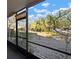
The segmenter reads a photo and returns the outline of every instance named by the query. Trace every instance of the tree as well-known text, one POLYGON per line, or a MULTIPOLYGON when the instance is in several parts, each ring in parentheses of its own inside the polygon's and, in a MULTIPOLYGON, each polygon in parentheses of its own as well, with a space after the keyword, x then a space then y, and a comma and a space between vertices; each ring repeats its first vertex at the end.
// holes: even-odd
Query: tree
POLYGON ((53 31, 51 30, 53 29, 55 25, 54 26, 55 21, 55 17, 51 15, 47 15, 47 23, 48 25, 47 26, 49 31, 53 31))
MULTIPOLYGON (((59 26, 57 27, 61 29, 62 27, 62 29, 66 28, 70 28, 71 23, 70 25, 71 21, 70 18, 68 16, 69 12, 65 13, 62 15, 60 14, 62 14, 59 10, 59 16, 55 19, 57 19, 57 23, 53 24, 56 25, 58 23, 59 26)), ((64 39, 66 43, 66 46, 65 47, 67 52, 68 44, 70 43, 70 39, 69 38, 71 34, 72 33, 66 32, 68 31, 64 32, 56 30, 56 26, 55 29, 55 31, 64 37, 66 38, 64 39)), ((67 58, 66 57, 66 59, 67 59, 67 58)))

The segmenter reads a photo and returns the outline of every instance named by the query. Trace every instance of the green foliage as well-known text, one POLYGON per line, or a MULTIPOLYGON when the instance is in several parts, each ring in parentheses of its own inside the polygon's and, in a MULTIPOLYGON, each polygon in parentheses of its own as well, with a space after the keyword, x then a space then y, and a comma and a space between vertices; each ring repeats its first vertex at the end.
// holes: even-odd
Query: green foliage
POLYGON ((33 31, 46 32, 52 32, 52 30, 54 30, 56 28, 62 29, 63 30, 70 29, 71 21, 70 23, 71 19, 70 21, 70 14, 71 16, 70 10, 66 10, 64 11, 60 11, 59 13, 59 17, 51 15, 47 15, 46 17, 40 18, 36 21, 31 24, 31 30, 33 31))

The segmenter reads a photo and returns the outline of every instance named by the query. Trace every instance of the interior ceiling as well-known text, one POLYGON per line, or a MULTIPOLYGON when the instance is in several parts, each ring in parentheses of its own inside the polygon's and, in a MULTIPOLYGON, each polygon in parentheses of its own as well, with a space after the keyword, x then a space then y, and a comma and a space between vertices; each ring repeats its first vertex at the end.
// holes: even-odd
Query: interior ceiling
POLYGON ((8 16, 13 13, 25 7, 29 7, 28 8, 40 2, 45 1, 43 0, 7 0, 7 14, 8 16))

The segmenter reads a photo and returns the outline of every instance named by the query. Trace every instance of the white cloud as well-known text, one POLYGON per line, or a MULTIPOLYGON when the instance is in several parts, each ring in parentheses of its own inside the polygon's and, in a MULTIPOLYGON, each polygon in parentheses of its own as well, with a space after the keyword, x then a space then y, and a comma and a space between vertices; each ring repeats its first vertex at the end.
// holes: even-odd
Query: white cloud
POLYGON ((37 14, 37 17, 43 17, 45 15, 39 14, 37 14))
POLYGON ((57 5, 56 4, 52 4, 53 7, 57 5))
POLYGON ((35 15, 29 15, 29 21, 32 22, 38 19, 38 18, 45 17, 46 17, 46 14, 43 14, 39 13, 35 15))
POLYGON ((37 19, 39 17, 44 17, 48 15, 48 14, 52 14, 52 12, 46 9, 36 9, 35 7, 34 11, 38 14, 36 15, 37 19))
POLYGON ((51 4, 47 2, 48 3, 43 3, 42 5, 43 7, 47 7, 51 4))
POLYGON ((34 9, 34 11, 38 13, 42 13, 47 12, 47 9, 34 9))
POLYGON ((42 16, 45 16, 52 13, 48 10, 46 9, 34 9, 35 12, 38 13, 38 16, 41 16, 40 14, 44 14, 42 16))
POLYGON ((51 12, 47 10, 46 9, 46 13, 45 11, 42 15, 42 13, 38 13, 35 15, 29 15, 29 18, 31 22, 32 22, 38 19, 38 18, 45 17, 49 14, 52 14, 52 12, 51 12))
POLYGON ((51 11, 46 10, 48 11, 44 14, 46 15, 51 14, 51 11))
POLYGON ((55 15, 58 11, 63 10, 68 10, 70 8, 60 8, 58 9, 53 11, 52 14, 55 15))
POLYGON ((52 12, 46 9, 36 9, 35 7, 34 11, 38 14, 33 15, 29 15, 29 19, 31 19, 31 22, 36 20, 37 19, 41 17, 45 17, 49 14, 56 15, 57 12, 61 10, 66 10, 70 8, 60 8, 56 10, 52 11, 52 12))
POLYGON ((37 18, 35 15, 29 15, 28 19, 29 17, 29 21, 30 23, 35 21, 37 18))
POLYGON ((29 19, 30 18, 34 17, 34 15, 29 15, 29 19))
POLYGON ((34 15, 29 15, 29 21, 30 23, 35 21, 36 20, 41 17, 43 17, 43 15, 41 14, 38 14, 34 15))
POLYGON ((68 10, 70 8, 61 8, 58 10, 68 10))
POLYGON ((52 11, 52 12, 46 9, 34 9, 34 11, 38 14, 34 15, 29 15, 29 18, 33 19, 34 18, 35 19, 39 17, 44 17, 49 14, 55 15, 58 11, 62 10, 66 10, 70 8, 59 8, 59 9, 52 11))
POLYGON ((29 17, 28 17, 30 21, 34 21, 32 20, 36 19, 36 16, 34 15, 29 15, 29 17))
POLYGON ((54 15, 60 10, 54 10, 52 13, 52 15, 54 15))

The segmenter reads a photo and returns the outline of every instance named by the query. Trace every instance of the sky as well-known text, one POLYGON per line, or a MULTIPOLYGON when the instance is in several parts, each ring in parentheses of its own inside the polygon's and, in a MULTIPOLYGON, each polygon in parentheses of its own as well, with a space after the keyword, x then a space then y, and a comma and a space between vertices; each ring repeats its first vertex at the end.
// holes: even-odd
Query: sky
POLYGON ((29 8, 29 18, 31 21, 31 22, 40 17, 43 17, 49 14, 54 14, 58 11, 61 10, 65 10, 71 7, 71 1, 69 0, 47 0, 43 1, 43 2, 38 4, 34 6, 29 8))

